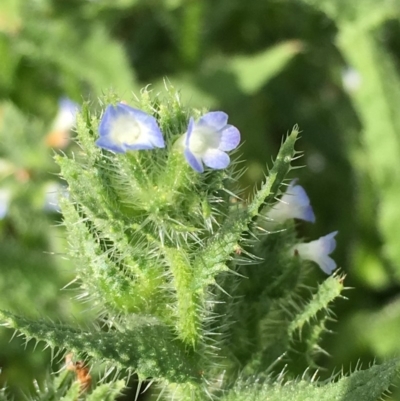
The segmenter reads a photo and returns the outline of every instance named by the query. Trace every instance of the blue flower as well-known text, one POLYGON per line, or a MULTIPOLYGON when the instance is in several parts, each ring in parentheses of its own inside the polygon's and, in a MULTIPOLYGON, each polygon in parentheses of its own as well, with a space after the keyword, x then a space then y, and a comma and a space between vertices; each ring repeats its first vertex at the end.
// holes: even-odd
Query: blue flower
POLYGON ((68 98, 64 97, 59 99, 58 106, 59 106, 58 111, 53 123, 53 131, 69 131, 75 126, 76 122, 76 118, 77 114, 80 109, 79 105, 68 98))
POLYGON ((296 185, 296 180, 293 180, 288 187, 286 191, 281 198, 266 214, 267 218, 274 224, 279 224, 284 222, 287 220, 295 218, 314 223, 315 221, 315 216, 308 197, 303 187, 299 185, 296 185))
POLYGON ((299 255, 300 258, 304 260, 309 260, 314 262, 318 264, 322 271, 323 271, 327 274, 331 274, 335 270, 337 266, 335 261, 328 256, 333 252, 336 247, 336 242, 335 237, 338 232, 336 231, 325 236, 321 237, 317 240, 312 241, 308 243, 303 243, 295 245, 292 249, 292 252, 299 255))
POLYGON ((70 140, 70 130, 73 129, 76 124, 76 118, 80 108, 78 104, 67 98, 64 97, 59 100, 58 105, 59 106, 57 114, 54 119, 51 131, 48 134, 46 138, 46 144, 51 147, 58 148, 65 148, 69 144, 70 140))
POLYGON ((101 120, 99 127, 99 132, 100 138, 95 142, 99 147, 119 153, 124 153, 129 150, 135 150, 152 149, 156 147, 161 148, 165 147, 163 136, 155 118, 151 115, 122 103, 119 103, 115 106, 109 105, 106 110, 101 120))
POLYGON ((238 145, 240 141, 240 133, 238 129, 231 125, 227 124, 228 116, 226 113, 218 111, 216 112, 210 112, 205 114, 196 122, 191 118, 186 132, 182 138, 184 149, 184 154, 187 161, 192 168, 201 174, 204 170, 203 162, 207 166, 213 169, 224 169, 229 165, 230 159, 226 152, 235 149, 238 145))

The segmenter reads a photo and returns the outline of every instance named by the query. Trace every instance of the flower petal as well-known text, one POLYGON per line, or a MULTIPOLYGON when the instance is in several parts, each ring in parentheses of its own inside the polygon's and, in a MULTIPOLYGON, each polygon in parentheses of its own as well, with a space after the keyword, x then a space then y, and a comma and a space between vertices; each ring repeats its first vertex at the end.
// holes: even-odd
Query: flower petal
POLYGON ((286 205, 288 218, 295 218, 314 223, 315 221, 315 216, 312 208, 310 204, 310 200, 306 192, 303 187, 299 185, 295 185, 295 179, 290 184, 287 190, 280 200, 286 205))
POLYGON ((337 265, 335 261, 330 257, 329 256, 325 256, 325 257, 318 261, 315 262, 318 264, 322 271, 329 275, 336 269, 337 265))
POLYGON ((303 187, 294 184, 297 182, 293 180, 288 187, 286 191, 278 202, 266 213, 266 217, 270 220, 270 224, 279 224, 284 222, 287 220, 295 218, 310 222, 315 222, 315 216, 308 197, 303 187))
POLYGON ((117 118, 118 114, 118 112, 116 108, 115 108, 111 105, 109 105, 106 109, 101 119, 99 127, 99 133, 100 137, 104 137, 108 135, 111 129, 111 125, 113 120, 117 118))
POLYGON ((220 150, 216 149, 209 149, 203 154, 202 159, 204 163, 204 164, 211 168, 216 169, 222 169, 226 168, 229 164, 230 163, 230 159, 228 155, 224 152, 220 150))
POLYGON ((152 142, 148 141, 145 141, 141 142, 137 141, 133 144, 125 144, 124 146, 126 150, 149 150, 154 148, 154 146, 152 142))
POLYGON ((105 149, 118 153, 125 153, 127 149, 126 149, 125 145, 121 144, 117 144, 113 142, 109 136, 102 136, 94 143, 98 146, 104 149, 105 149))
POLYGON ((67 98, 63 96, 58 103, 59 107, 58 112, 53 122, 52 131, 69 131, 75 126, 76 122, 76 117, 80 107, 78 104, 67 98))
POLYGON ((185 135, 185 147, 188 147, 189 145, 190 139, 193 132, 194 124, 194 120, 192 116, 189 120, 187 131, 185 135))
POLYGON ((184 151, 184 155, 187 161, 192 168, 198 172, 201 173, 204 171, 204 168, 200 157, 191 152, 189 148, 185 148, 184 151))
POLYGON ((210 112, 205 114, 198 120, 197 124, 201 126, 206 125, 212 127, 217 131, 223 128, 227 125, 228 117, 229 116, 225 113, 220 111, 216 111, 214 112, 210 112))
POLYGON ((222 133, 220 143, 218 148, 223 151, 229 151, 234 149, 239 145, 240 141, 240 134, 239 130, 235 127, 231 125, 227 125, 222 131, 222 133))
MULTIPOLYGON (((133 108, 120 102, 117 106, 125 111, 131 115, 140 126, 143 136, 148 137, 151 143, 155 146, 161 148, 165 147, 163 136, 159 127, 156 119, 152 116, 146 113, 141 110, 133 108)), ((143 148, 135 148, 138 149, 145 149, 143 148)))
POLYGON ((296 217, 298 218, 308 222, 315 223, 316 219, 313 209, 311 205, 307 205, 303 210, 302 215, 301 217, 296 217))
POLYGON ((338 231, 335 231, 319 239, 321 242, 321 246, 324 252, 328 254, 332 253, 335 250, 336 246, 336 241, 334 237, 337 235, 338 231))

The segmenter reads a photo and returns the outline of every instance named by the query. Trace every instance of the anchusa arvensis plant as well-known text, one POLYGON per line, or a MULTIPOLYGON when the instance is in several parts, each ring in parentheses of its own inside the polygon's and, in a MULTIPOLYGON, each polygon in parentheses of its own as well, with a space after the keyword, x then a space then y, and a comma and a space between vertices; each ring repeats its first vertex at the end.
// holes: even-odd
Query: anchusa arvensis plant
MULTIPOLYGON (((69 256, 73 260, 80 297, 97 311, 102 324, 97 327, 71 327, 61 323, 28 320, 6 312, 0 312, 4 324, 55 349, 62 349, 72 353, 77 361, 70 365, 75 373, 84 372, 87 379, 90 375, 83 362, 106 364, 108 373, 114 369, 120 378, 136 374, 140 382, 147 380, 152 383, 151 390, 160 399, 173 400, 321 400, 321 393, 338 400, 345 389, 358 399, 369 400, 371 392, 346 378, 323 386, 310 379, 317 366, 317 356, 322 352, 319 343, 329 321, 330 305, 343 291, 343 277, 335 273, 310 290, 310 280, 304 281, 317 264, 328 275, 337 267, 330 255, 335 247, 335 232, 307 243, 298 237, 296 223, 315 222, 315 216, 305 189, 287 177, 298 154, 295 149, 298 132, 297 127, 287 136, 265 178, 252 197, 246 199, 239 185, 239 178, 243 173, 235 153, 241 138, 251 134, 228 123, 228 115, 221 111, 207 111, 184 108, 172 87, 163 95, 153 96, 146 90, 131 105, 112 96, 101 100, 99 111, 85 104, 77 118, 77 140, 80 151, 72 156, 58 155, 56 159, 68 184, 68 196, 61 197, 60 201, 69 247, 69 256), (299 371, 307 372, 299 380, 299 371)), ((107 380, 91 391, 86 384, 95 382, 91 376, 85 382, 85 391, 78 385, 72 387, 82 398, 97 399, 92 395, 108 387, 114 398, 122 387, 121 382, 107 380)), ((380 369, 374 367, 364 373, 366 384, 380 369)), ((395 368, 393 364, 384 366, 391 375, 395 368)), ((385 381, 380 380, 377 385, 382 391, 385 381)))

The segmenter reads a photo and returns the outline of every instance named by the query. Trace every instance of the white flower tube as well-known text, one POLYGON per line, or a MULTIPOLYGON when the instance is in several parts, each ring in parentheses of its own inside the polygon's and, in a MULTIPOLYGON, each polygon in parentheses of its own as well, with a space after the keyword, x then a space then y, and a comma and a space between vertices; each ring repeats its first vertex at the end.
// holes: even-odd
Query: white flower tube
POLYGON ((271 223, 276 224, 280 224, 290 219, 294 219, 294 218, 314 223, 315 221, 315 216, 312 208, 310 204, 310 200, 302 186, 296 184, 296 180, 293 180, 279 201, 267 212, 266 216, 271 223))
POLYGON ((335 231, 325 236, 321 237, 317 240, 312 241, 308 243, 303 243, 295 245, 292 249, 292 251, 295 255, 297 254, 301 259, 305 260, 309 260, 314 262, 318 264, 322 271, 323 271, 327 274, 331 274, 337 267, 336 263, 329 255, 333 252, 336 247, 336 242, 335 237, 338 232, 339 231, 335 231))

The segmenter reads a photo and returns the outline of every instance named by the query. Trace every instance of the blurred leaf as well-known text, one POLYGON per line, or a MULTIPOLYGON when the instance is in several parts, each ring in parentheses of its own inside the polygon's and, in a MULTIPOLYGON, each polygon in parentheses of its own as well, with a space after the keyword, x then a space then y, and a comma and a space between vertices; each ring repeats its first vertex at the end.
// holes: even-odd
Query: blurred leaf
MULTIPOLYGON (((349 64, 360 74, 361 80, 360 87, 350 93, 363 127, 363 142, 365 153, 364 165, 358 166, 366 169, 372 178, 379 202, 377 215, 379 229, 385 241, 383 250, 388 257, 397 264, 400 259, 400 232, 397 225, 400 220, 400 210, 397 203, 400 198, 400 178, 399 149, 397 145, 400 140, 400 116, 398 112, 398 106, 400 102, 400 80, 390 55, 377 40, 373 33, 361 30, 355 32, 350 26, 349 30, 342 30, 338 40, 338 44, 349 64)), ((397 275, 400 280, 400 265, 397 270, 397 275)))
POLYGON ((0 3, 0 33, 2 32, 10 34, 14 34, 20 29, 22 20, 21 9, 21 0, 2 0, 0 3))
POLYGON ((400 331, 400 299, 398 297, 380 310, 365 310, 357 314, 352 326, 353 332, 363 343, 368 345, 373 351, 375 355, 384 358, 388 355, 398 354, 400 350, 400 344, 398 338, 398 334, 400 331), (368 326, 368 330, 364 329, 368 326))
POLYGON ((12 87, 14 82, 13 81, 16 69, 19 59, 18 54, 17 56, 13 50, 13 45, 11 40, 7 36, 0 33, 0 61, 1 59, 0 67, 0 96, 2 97, 5 95, 1 93, 2 92, 8 93, 12 87))
POLYGON ((49 20, 42 18, 43 26, 39 29, 37 23, 28 25, 24 31, 24 40, 19 43, 19 51, 22 55, 39 63, 47 62, 53 64, 61 71, 66 84, 72 79, 88 84, 91 90, 98 94, 112 88, 118 91, 123 95, 134 89, 133 74, 131 70, 121 44, 110 38, 105 28, 99 24, 91 26, 90 31, 82 37, 70 22, 62 20, 49 20))
POLYGON ((297 54, 302 50, 302 44, 298 41, 289 41, 277 45, 257 54, 249 56, 239 56, 235 57, 227 64, 229 69, 234 73, 238 81, 239 86, 245 94, 252 94, 256 92, 276 75, 280 73, 293 58, 297 54))
POLYGON ((91 3, 90 6, 99 10, 116 9, 124 9, 132 7, 138 4, 142 0, 114 0, 111 2, 108 0, 88 0, 89 3, 91 3))
POLYGON ((359 0, 355 1, 339 0, 302 0, 306 3, 322 11, 335 20, 339 24, 348 24, 353 30, 366 29, 371 29, 375 28, 381 24, 386 20, 397 16, 400 11, 400 5, 398 1, 394 0, 383 0, 379 1, 371 0, 359 0))

